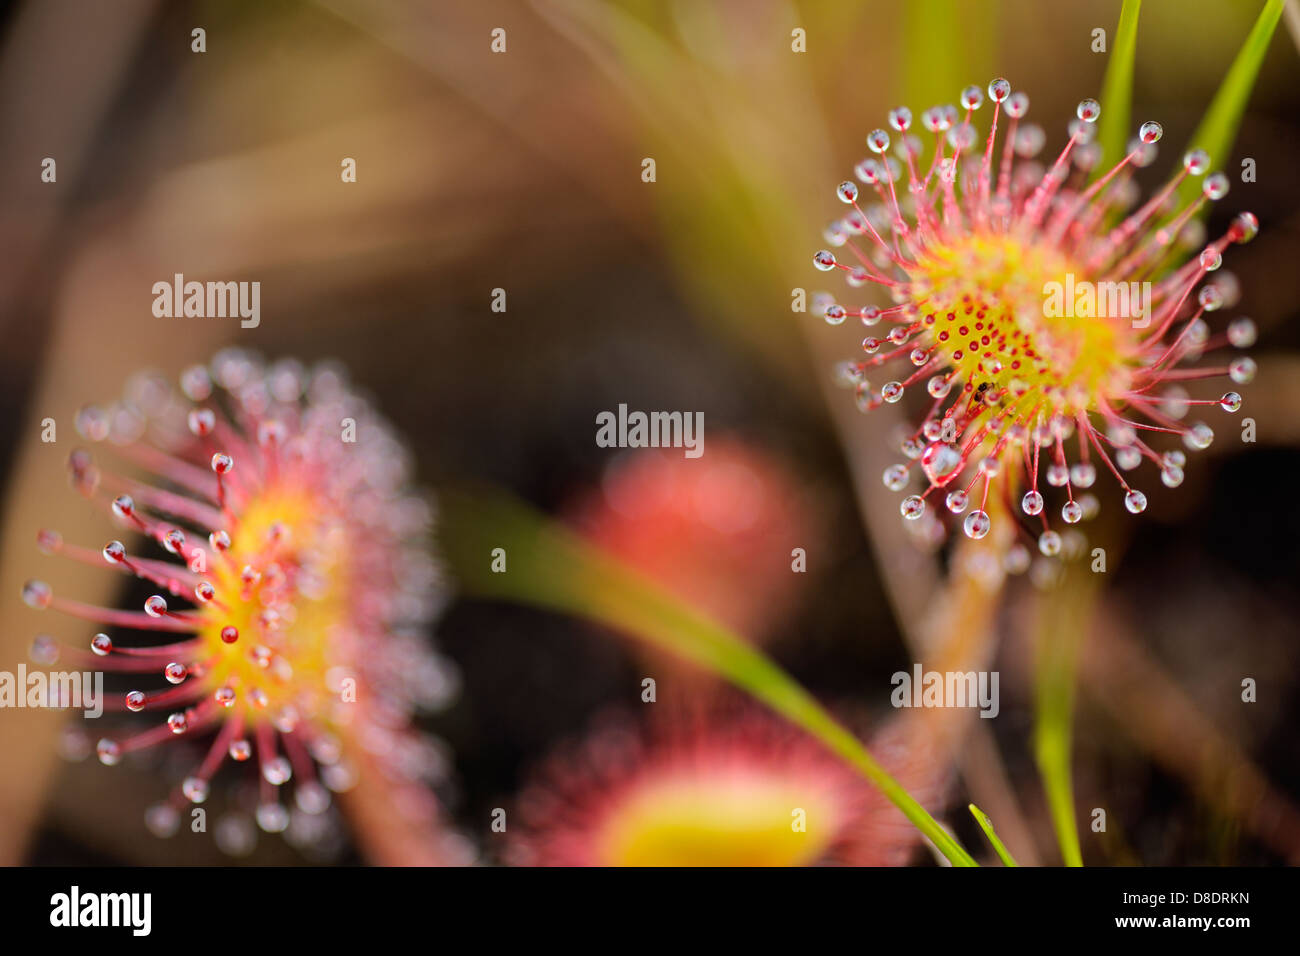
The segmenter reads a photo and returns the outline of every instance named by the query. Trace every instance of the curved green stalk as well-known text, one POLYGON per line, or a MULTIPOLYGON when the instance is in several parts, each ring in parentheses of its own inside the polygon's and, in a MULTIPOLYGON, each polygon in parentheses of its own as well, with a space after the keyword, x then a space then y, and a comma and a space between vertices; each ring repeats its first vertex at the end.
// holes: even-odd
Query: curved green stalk
POLYGON ((1099 143, 1102 148, 1102 157, 1095 174, 1100 175, 1109 170, 1124 157, 1130 135, 1129 127, 1132 109, 1133 87, 1138 22, 1141 0, 1124 0, 1105 73, 1100 100, 1102 112, 1099 122, 1099 143))
MULTIPOLYGON (((1271 39, 1283 12, 1284 0, 1267 0, 1250 33, 1238 53, 1200 123, 1191 137, 1188 148, 1201 148, 1209 153, 1213 169, 1224 169, 1237 134, 1239 126, 1271 39)), ((1180 208, 1200 195, 1201 180, 1189 178, 1179 189, 1180 208)))
POLYGON ((1019 866, 996 833, 989 817, 973 803, 968 805, 969 810, 985 834, 994 850, 1005 866, 1012 867, 1019 866))

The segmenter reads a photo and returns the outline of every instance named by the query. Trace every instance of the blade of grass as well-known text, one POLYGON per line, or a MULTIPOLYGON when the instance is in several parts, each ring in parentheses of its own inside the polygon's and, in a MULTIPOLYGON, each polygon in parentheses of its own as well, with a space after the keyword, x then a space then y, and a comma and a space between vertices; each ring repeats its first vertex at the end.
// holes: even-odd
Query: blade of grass
POLYGON ((1090 573, 1079 572, 1070 575, 1060 588, 1040 599, 1037 626, 1037 652, 1035 686, 1036 709, 1034 739, 1035 756, 1063 859, 1067 867, 1083 866, 1072 785, 1071 755, 1076 668, 1079 648, 1089 622, 1095 586, 1090 573))
POLYGON ((1005 866, 1012 867, 1020 866, 1011 855, 994 830, 991 820, 982 810, 972 803, 967 806, 971 813, 984 832, 994 850, 1005 866))
MULTIPOLYGON (((1214 169, 1224 169, 1228 159, 1252 90, 1270 42, 1283 12, 1284 0, 1268 0, 1230 67, 1203 118, 1191 137, 1188 148, 1201 148, 1209 153, 1214 169)), ((1190 178, 1179 187, 1179 208, 1195 200, 1201 189, 1201 180, 1190 178)))
POLYGON ((873 757, 852 733, 843 727, 802 687, 757 649, 635 572, 519 502, 496 493, 454 491, 444 496, 440 548, 450 562, 462 588, 476 596, 521 602, 586 617, 649 642, 718 673, 812 735, 871 781, 955 866, 979 865, 873 757), (494 549, 504 549, 505 571, 491 571, 494 549))
POLYGON ((1133 84, 1138 22, 1141 0, 1124 0, 1103 82, 1101 97, 1102 113, 1100 120, 1099 141, 1102 148, 1102 158, 1096 169, 1096 175, 1102 175, 1122 159, 1127 147, 1132 106, 1133 84))
POLYGON ((996 4, 971 5, 967 0, 910 0, 903 6, 903 43, 902 82, 893 94, 918 109, 955 101, 961 89, 969 84, 983 85, 993 78, 999 34, 997 27, 998 12, 996 4))

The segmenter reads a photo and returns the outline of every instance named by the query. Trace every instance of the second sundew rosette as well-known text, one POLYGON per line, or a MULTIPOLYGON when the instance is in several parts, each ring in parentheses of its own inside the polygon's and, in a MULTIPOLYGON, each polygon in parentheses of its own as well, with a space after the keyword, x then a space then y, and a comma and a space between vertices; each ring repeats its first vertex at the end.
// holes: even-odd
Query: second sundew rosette
POLYGON ((1240 287, 1220 266, 1227 246, 1254 238, 1259 222, 1250 212, 1239 213, 1225 233, 1206 243, 1197 215, 1228 192, 1228 180, 1199 148, 1188 152, 1171 180, 1141 204, 1133 173, 1153 162, 1162 127, 1147 121, 1116 167, 1094 176, 1101 152, 1092 135, 1102 107, 1093 99, 1080 102, 1062 149, 1047 166, 1034 160, 1048 138, 1042 128, 1024 121, 1030 100, 1002 78, 988 84, 992 118, 985 138, 972 123, 985 94, 975 85, 962 90, 961 105, 928 108, 919 122, 935 138, 931 150, 913 132, 913 114, 903 106, 889 112, 892 134, 879 128, 866 137, 872 153, 836 191, 851 211, 825 232, 833 248, 814 255, 817 269, 842 271, 851 289, 876 286, 892 297, 892 306, 844 304, 825 294, 817 308, 832 325, 855 317, 869 329, 862 360, 845 362, 839 372, 865 412, 922 391, 926 412, 901 443, 902 460, 883 471, 884 485, 905 495, 899 510, 931 542, 946 535, 934 512, 958 515, 965 535, 978 540, 990 532, 992 495, 1043 555, 1056 557, 1064 545, 1054 513, 1069 527, 1095 514, 1100 504, 1090 490, 1102 470, 1112 474, 1128 512, 1145 511, 1148 499, 1136 471, 1146 460, 1168 488, 1181 484, 1187 455, 1168 440, 1173 435, 1190 451, 1206 449, 1215 437, 1211 426, 1189 414, 1202 405, 1236 413, 1243 403, 1237 391, 1193 398, 1187 387, 1200 379, 1227 378, 1237 385, 1252 380, 1256 364, 1245 355, 1209 364, 1201 358, 1223 346, 1248 347, 1255 342, 1254 324, 1244 317, 1213 330, 1209 314, 1236 304, 1240 287), (1180 208, 1175 197, 1185 179, 1205 176, 1199 196, 1180 208))
POLYGON ((405 814, 412 834, 439 815, 433 790, 450 763, 441 742, 415 729, 415 716, 444 707, 456 693, 456 670, 429 646, 426 631, 445 598, 431 544, 432 506, 410 483, 409 453, 388 425, 332 364, 307 367, 291 359, 268 364, 252 353, 231 349, 181 374, 179 392, 157 373, 136 375, 120 401, 80 411, 77 431, 106 452, 102 457, 78 448, 68 459, 73 488, 111 512, 122 531, 100 549, 66 541, 53 529, 40 533, 42 552, 114 569, 146 584, 142 606, 131 609, 92 606, 63 596, 43 580, 26 583, 26 603, 82 618, 97 630, 80 652, 38 636, 32 656, 131 677, 134 688, 109 696, 108 710, 158 713, 143 729, 111 728, 94 747, 102 763, 116 765, 131 753, 175 739, 204 738, 203 754, 166 800, 148 809, 145 820, 160 837, 176 833, 185 807, 205 803, 220 767, 247 762, 256 768, 255 821, 264 832, 323 836, 335 793, 351 792, 363 774, 375 775, 394 820, 405 814))

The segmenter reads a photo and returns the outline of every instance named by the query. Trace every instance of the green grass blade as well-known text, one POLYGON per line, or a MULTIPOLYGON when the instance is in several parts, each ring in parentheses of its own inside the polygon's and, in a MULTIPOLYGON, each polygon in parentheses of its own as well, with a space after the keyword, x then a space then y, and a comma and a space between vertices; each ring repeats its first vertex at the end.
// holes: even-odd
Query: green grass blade
MULTIPOLYGON (((1190 139, 1188 148, 1200 148, 1209 152, 1213 169, 1226 170, 1242 117, 1270 42, 1283 12, 1284 0, 1267 0, 1251 31, 1230 67, 1203 118, 1190 139)), ((1189 178, 1179 189, 1180 208, 1193 200, 1200 194, 1202 180, 1189 178)))
POLYGON ((1089 625, 1096 586, 1091 573, 1081 572, 1069 576, 1060 588, 1040 600, 1036 632, 1035 716, 1034 741, 1035 756, 1063 859, 1067 866, 1083 866, 1072 783, 1071 752, 1078 652, 1089 625))
POLYGON ((968 808, 978 824, 982 829, 994 850, 1005 866, 1012 867, 1020 866, 1011 855, 996 833, 989 817, 979 808, 973 804, 969 804, 968 808))
POLYGON ((1104 78, 1100 100, 1102 107, 1098 140, 1102 148, 1102 159, 1095 170, 1098 177, 1108 171, 1124 157, 1130 135, 1134 72, 1138 24, 1141 0, 1124 0, 1104 78))
POLYGON ((900 85, 892 92, 900 101, 910 104, 916 112, 936 104, 955 103, 962 88, 969 84, 984 86, 997 74, 998 10, 996 5, 986 4, 973 5, 966 0, 910 0, 902 6, 903 59, 900 85))
POLYGON ((721 675, 802 728, 866 777, 956 866, 979 865, 871 755, 851 732, 838 723, 807 691, 753 646, 627 567, 514 500, 497 494, 460 492, 443 496, 440 546, 464 591, 477 596, 525 603, 586 617, 654 644, 721 675), (492 550, 505 549, 506 571, 498 574, 491 571, 492 550))

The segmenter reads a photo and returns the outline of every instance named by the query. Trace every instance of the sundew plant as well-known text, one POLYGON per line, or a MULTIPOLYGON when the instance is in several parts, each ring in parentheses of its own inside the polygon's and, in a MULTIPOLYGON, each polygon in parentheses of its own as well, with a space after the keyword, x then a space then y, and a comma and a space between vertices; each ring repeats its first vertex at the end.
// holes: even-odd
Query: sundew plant
MULTIPOLYGON (((1295 318, 1297 0, 842 0, 518 0, 68 5, 28 2, 0 21, 2 65, 30 81, 1 102, 1 220, 20 241, 0 264, 0 323, 8 320, 1 392, 14 396, 7 463, 0 680, 0 864, 86 857, 139 864, 238 865, 351 864, 519 867, 1038 867, 1300 862, 1300 799, 1294 781, 1297 510, 1275 500, 1300 465, 1300 377, 1295 318), (55 675, 18 702, 18 671, 55 675)), ((407 912, 398 890, 379 907, 340 907, 315 922, 407 912)), ((421 880, 411 922, 443 891, 421 880)), ((310 882, 283 881, 286 912, 310 882)))
MULTIPOLYGON (((1267 2, 1189 142, 1171 146, 1159 117, 1134 116, 1133 79, 1139 45, 1139 2, 1123 3, 1102 77, 1082 81, 1070 115, 1038 115, 1013 77, 1002 77, 950 89, 953 101, 895 106, 877 128, 864 123, 866 154, 829 193, 842 204, 811 263, 843 283, 809 295, 807 312, 835 327, 859 329, 861 357, 840 361, 833 376, 866 416, 861 427, 837 415, 851 457, 878 464, 871 480, 900 496, 894 506, 909 534, 899 539, 870 525, 896 549, 943 553, 947 572, 926 604, 898 606, 915 654, 962 671, 990 659, 990 633, 1011 576, 1029 572, 1048 637, 1037 656, 1035 724, 1031 743, 1065 863, 1082 863, 1071 777, 1072 707, 1089 590, 1079 575, 1104 572, 1113 524, 1094 522, 1112 500, 1135 521, 1156 493, 1178 488, 1218 433, 1235 436, 1258 367, 1248 351, 1258 338, 1254 322, 1240 311, 1253 292, 1223 266, 1261 231, 1256 211, 1235 205, 1226 226, 1211 236, 1203 225, 1212 206, 1233 206, 1233 140, 1283 5, 1267 2), (910 410, 911 425, 871 429, 865 422, 893 405, 910 410), (1162 183, 1144 188, 1147 168, 1168 168, 1162 183)), ((481 547, 494 534, 531 542, 521 560, 528 573, 509 581, 470 572, 471 587, 592 617, 668 649, 727 678, 806 730, 880 788, 951 865, 973 865, 976 857, 950 834, 912 794, 835 717, 751 645, 562 532, 502 504, 480 504, 465 541, 481 547)), ((644 69, 661 69, 676 53, 633 19, 574 17, 559 22, 586 43, 609 42, 644 69)), ((731 176, 749 186, 759 222, 784 232, 791 220, 770 172, 750 153, 739 167, 727 155, 702 159, 714 183, 731 176)), ((962 736, 959 717, 918 718, 921 738, 942 752, 962 736)), ((989 816, 970 806, 994 860, 1016 864, 989 816)), ((917 4, 926 11, 956 12, 946 4, 917 4)), ((836 109, 836 131, 845 126, 845 110, 836 109)))

